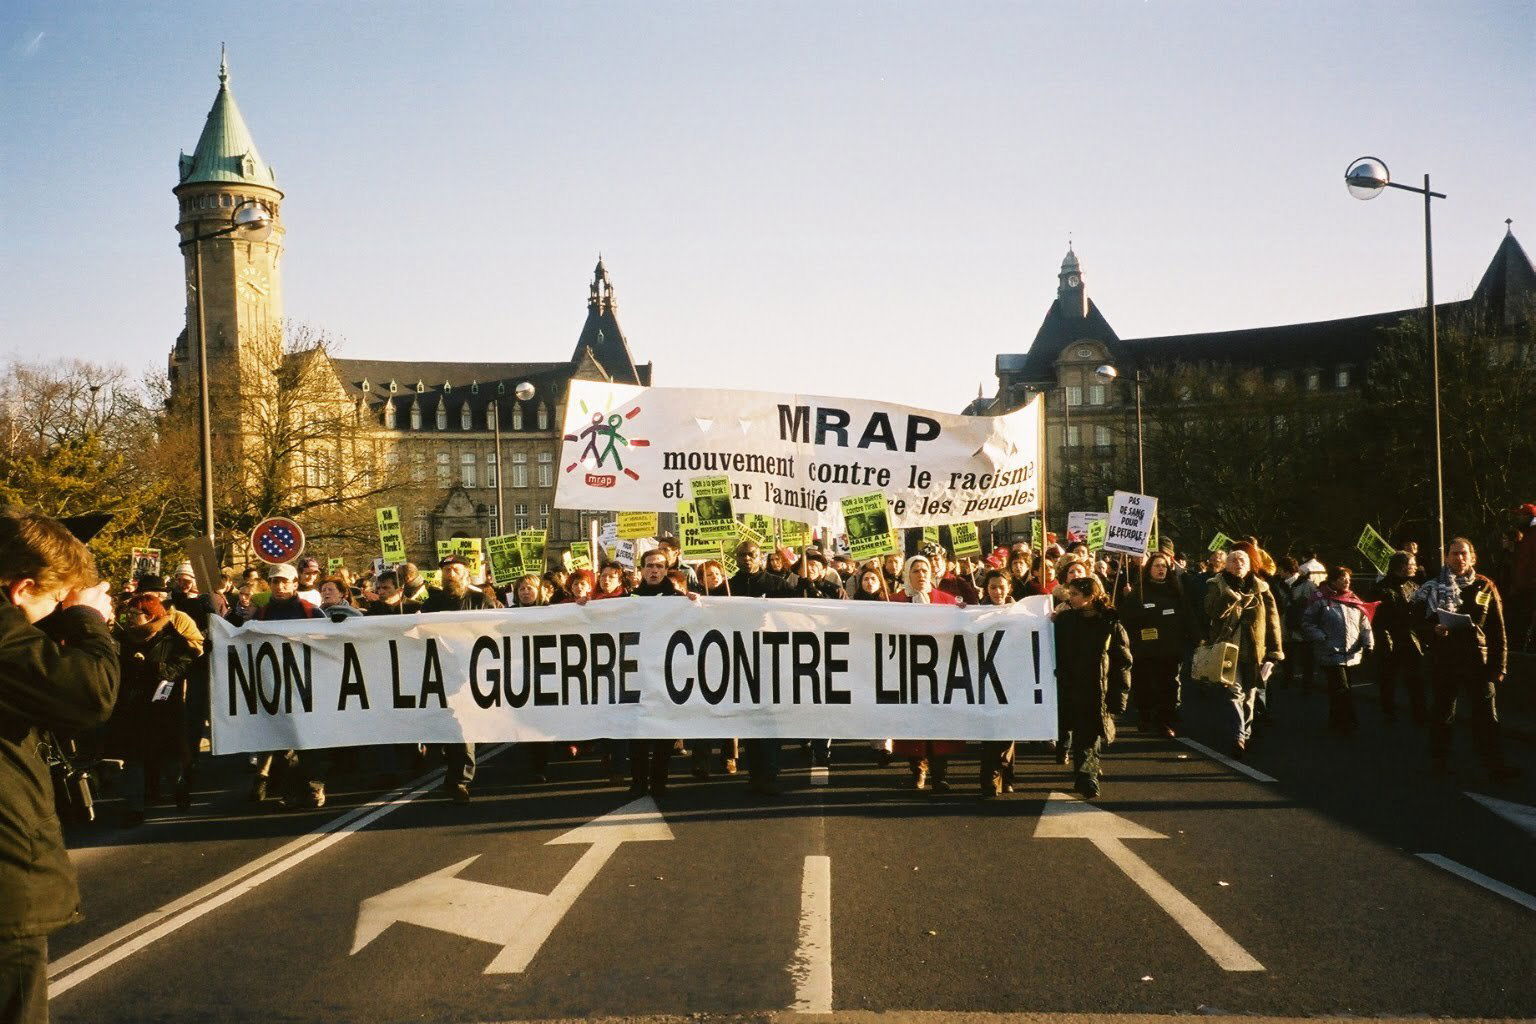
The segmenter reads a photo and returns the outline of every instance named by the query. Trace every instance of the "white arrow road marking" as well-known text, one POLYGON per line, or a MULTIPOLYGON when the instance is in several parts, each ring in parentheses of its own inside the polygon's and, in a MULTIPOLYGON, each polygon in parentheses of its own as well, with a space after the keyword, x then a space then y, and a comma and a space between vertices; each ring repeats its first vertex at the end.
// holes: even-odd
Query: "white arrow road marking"
POLYGON ((1536 808, 1506 800, 1477 793, 1468 792, 1464 794, 1527 833, 1536 839, 1536 808))
POLYGON ((650 797, 643 797, 551 840, 546 845, 585 844, 590 846, 548 895, 455 877, 480 855, 476 855, 361 902, 351 953, 356 954, 396 922, 409 923, 502 946, 484 973, 522 973, 558 924, 615 851, 625 842, 673 840, 673 835, 650 797))
POLYGON ((1034 838, 1074 838, 1087 839, 1141 888, 1214 959, 1221 968, 1228 971, 1262 971, 1266 969, 1190 900, 1178 891, 1121 841, 1127 839, 1166 839, 1164 835, 1062 793, 1052 792, 1037 824, 1034 838))

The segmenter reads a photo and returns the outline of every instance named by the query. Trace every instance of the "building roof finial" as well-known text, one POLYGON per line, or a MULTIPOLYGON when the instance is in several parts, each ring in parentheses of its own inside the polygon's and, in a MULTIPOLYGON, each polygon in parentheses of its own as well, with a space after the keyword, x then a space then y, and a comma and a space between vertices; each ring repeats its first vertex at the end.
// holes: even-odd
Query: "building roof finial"
POLYGON ((221 60, 219 74, 219 79, 221 86, 226 85, 229 79, 229 73, 227 59, 227 53, 225 44, 221 42, 221 60))
POLYGON ((1505 218, 1506 229, 1506 233, 1512 235, 1512 218, 1505 218))

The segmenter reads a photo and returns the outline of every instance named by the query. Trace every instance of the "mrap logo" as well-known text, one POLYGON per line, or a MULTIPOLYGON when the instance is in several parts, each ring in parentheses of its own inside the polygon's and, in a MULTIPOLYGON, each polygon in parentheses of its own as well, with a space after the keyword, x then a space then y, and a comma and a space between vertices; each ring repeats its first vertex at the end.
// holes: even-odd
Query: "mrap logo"
POLYGON ((640 405, 622 414, 609 408, 600 410, 590 409, 583 400, 578 403, 583 416, 590 415, 590 420, 579 432, 563 434, 564 441, 585 442, 585 446, 575 461, 565 467, 565 472, 570 473, 581 467, 586 467, 585 482, 590 487, 610 488, 617 485, 618 473, 599 473, 591 471, 604 468, 611 463, 613 468, 633 480, 640 480, 639 473, 624 466, 620 446, 636 448, 649 446, 650 440, 625 436, 628 423, 642 412, 640 405))

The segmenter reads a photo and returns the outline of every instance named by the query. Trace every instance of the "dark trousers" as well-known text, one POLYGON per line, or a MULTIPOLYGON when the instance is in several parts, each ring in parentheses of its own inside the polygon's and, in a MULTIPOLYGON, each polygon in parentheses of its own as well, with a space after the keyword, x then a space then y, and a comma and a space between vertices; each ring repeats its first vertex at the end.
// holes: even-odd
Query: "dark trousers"
POLYGON ((1141 724, 1170 725, 1176 720, 1180 697, 1178 674, 1181 660, 1176 656, 1156 655, 1145 653, 1136 656, 1133 663, 1132 675, 1133 697, 1141 724))
POLYGON ((47 954, 46 936, 23 937, 0 941, 0 1024, 46 1024, 49 1018, 46 974, 47 954))
POLYGON ((1473 662, 1468 664, 1442 663, 1434 665, 1429 741, 1431 757, 1442 761, 1448 756, 1457 711, 1458 699, 1465 699, 1469 710, 1474 741, 1486 767, 1495 768, 1503 765, 1496 705, 1496 686, 1488 677, 1486 666, 1473 662))
POLYGON ((674 740, 652 740, 629 740, 629 753, 632 788, 638 792, 649 792, 653 795, 664 795, 668 786, 669 763, 674 747, 674 740))
POLYGON ((1304 640, 1293 640, 1287 644, 1285 650, 1286 658, 1283 664, 1287 669, 1288 683, 1292 685, 1299 683, 1303 693, 1309 693, 1314 689, 1316 662, 1313 651, 1313 642, 1304 640))
POLYGON ((446 787, 460 784, 467 785, 473 781, 476 768, 475 744, 443 744, 442 749, 445 765, 445 776, 443 782, 446 787))
POLYGON ((1090 781, 1097 782, 1100 775, 1100 767, 1099 754, 1100 740, 1098 736, 1082 730, 1076 732, 1070 751, 1075 784, 1081 793, 1090 781))
POLYGON ((1396 691, 1400 681, 1407 692, 1411 714, 1415 723, 1423 724, 1427 717, 1424 677, 1424 655, 1411 650, 1403 651, 1396 650, 1381 657, 1377 663, 1380 706, 1383 713, 1390 717, 1396 714, 1396 691))
POLYGON ((1350 669, 1346 666, 1325 665, 1320 667, 1326 683, 1329 705, 1329 718, 1328 725, 1331 730, 1345 734, 1352 734, 1358 726, 1358 722, 1353 703, 1350 686, 1350 669))

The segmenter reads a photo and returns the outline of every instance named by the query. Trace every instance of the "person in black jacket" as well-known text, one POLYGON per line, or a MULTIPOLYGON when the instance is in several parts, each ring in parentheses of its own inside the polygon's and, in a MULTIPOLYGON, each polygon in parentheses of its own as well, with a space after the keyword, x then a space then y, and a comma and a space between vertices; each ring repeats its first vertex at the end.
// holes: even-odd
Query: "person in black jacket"
MULTIPOLYGON (((146 791, 150 800, 158 799, 164 763, 178 763, 186 748, 181 735, 183 706, 187 696, 187 677, 197 656, 204 650, 200 633, 195 641, 179 631, 157 594, 145 593, 131 597, 114 632, 120 648, 120 691, 106 731, 106 750, 126 763, 121 788, 126 801, 122 824, 131 828, 144 822, 146 791)), ((187 775, 182 771, 176 779, 176 806, 184 810, 191 805, 187 775)))
POLYGON ((1188 602, 1172 569, 1172 561, 1165 552, 1153 553, 1141 570, 1138 583, 1127 589, 1121 597, 1119 604, 1134 656, 1133 693, 1141 731, 1158 731, 1168 738, 1174 737, 1180 704, 1179 672, 1190 633, 1188 602))
MULTIPOLYGON (((650 738, 629 740, 629 756, 631 776, 630 796, 637 797, 648 793, 657 800, 665 797, 668 788, 669 764, 675 740, 650 738)), ((668 578, 669 567, 667 553, 658 547, 645 552, 640 561, 641 583, 631 592, 633 597, 685 596, 685 592, 672 585, 668 578)))
POLYGON ((1112 716, 1125 711, 1133 661, 1128 636, 1097 577, 1089 576, 1066 583, 1068 607, 1056 613, 1054 622, 1059 709, 1063 728, 1070 737, 1070 755, 1078 793, 1091 800, 1101 793, 1099 758, 1100 743, 1112 743, 1115 735, 1112 716))
POLYGON ((1380 707, 1387 721, 1395 720, 1397 683, 1402 682, 1407 691, 1412 719, 1415 724, 1424 725, 1427 720, 1424 674, 1425 646, 1430 627, 1422 608, 1414 606, 1414 596, 1419 587, 1415 555, 1406 551, 1397 551, 1390 557, 1387 573, 1379 588, 1380 603, 1372 624, 1379 656, 1377 664, 1380 707))
POLYGON ((93 556, 59 522, 40 515, 0 511, 0 1013, 7 1022, 47 1022, 47 935, 79 918, 79 893, 55 808, 52 778, 40 751, 46 732, 79 732, 106 721, 118 693, 118 649, 107 627, 113 611, 105 584, 97 584, 93 556))
MULTIPOLYGON (((490 606, 479 589, 469 586, 469 567, 464 560, 456 556, 447 556, 440 561, 443 587, 430 589, 420 609, 422 613, 471 610, 484 610, 490 606)), ((442 744, 446 769, 442 787, 454 803, 465 804, 470 802, 469 784, 473 781, 476 769, 476 756, 475 745, 471 743, 442 744)))

